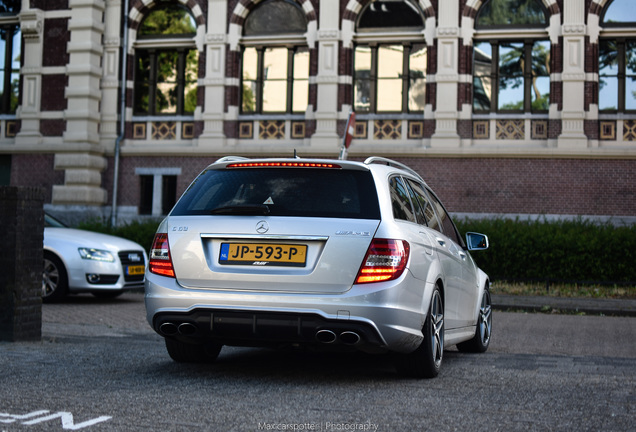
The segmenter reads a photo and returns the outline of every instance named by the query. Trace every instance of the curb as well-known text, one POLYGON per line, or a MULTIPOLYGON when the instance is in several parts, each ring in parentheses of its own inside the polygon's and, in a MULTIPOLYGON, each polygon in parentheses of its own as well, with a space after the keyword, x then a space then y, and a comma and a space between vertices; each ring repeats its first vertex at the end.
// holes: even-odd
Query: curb
POLYGON ((636 299, 605 299, 583 298, 552 297, 548 296, 528 296, 500 295, 492 294, 492 307, 497 310, 527 310, 535 312, 547 312, 556 311, 572 313, 582 313, 598 315, 627 316, 636 316, 636 299))

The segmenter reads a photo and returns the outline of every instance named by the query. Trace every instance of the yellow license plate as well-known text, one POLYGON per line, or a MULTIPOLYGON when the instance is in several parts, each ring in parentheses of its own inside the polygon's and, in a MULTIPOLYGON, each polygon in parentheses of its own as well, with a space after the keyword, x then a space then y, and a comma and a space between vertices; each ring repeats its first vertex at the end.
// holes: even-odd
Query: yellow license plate
POLYGON ((141 265, 137 265, 135 266, 128 266, 126 271, 128 276, 129 275, 139 275, 144 274, 145 270, 145 266, 141 265))
POLYGON ((219 263, 229 265, 242 265, 265 266, 270 265, 303 267, 306 263, 307 245, 289 244, 272 244, 250 243, 222 243, 219 258, 219 263))

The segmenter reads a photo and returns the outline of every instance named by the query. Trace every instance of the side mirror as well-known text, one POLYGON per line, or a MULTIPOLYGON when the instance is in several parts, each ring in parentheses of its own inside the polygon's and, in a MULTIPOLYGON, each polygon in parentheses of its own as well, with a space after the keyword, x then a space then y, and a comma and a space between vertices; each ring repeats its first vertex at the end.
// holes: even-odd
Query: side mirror
POLYGON ((482 234, 471 232, 466 232, 466 242, 468 246, 468 250, 472 251, 481 250, 486 250, 489 246, 488 236, 482 234))

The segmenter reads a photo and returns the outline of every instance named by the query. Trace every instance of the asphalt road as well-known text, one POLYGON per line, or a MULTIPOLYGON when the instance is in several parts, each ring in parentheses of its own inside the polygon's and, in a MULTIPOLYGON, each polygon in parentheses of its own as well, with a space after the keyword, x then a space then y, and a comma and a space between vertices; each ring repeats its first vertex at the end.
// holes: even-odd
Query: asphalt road
POLYGON ((41 342, 0 343, 0 431, 255 431, 264 430, 373 431, 636 431, 636 319, 628 317, 557 315, 494 312, 494 336, 486 354, 463 354, 452 349, 446 352, 440 376, 430 381, 398 378, 387 357, 355 354, 334 354, 225 347, 215 365, 184 365, 171 362, 160 338, 152 332, 145 321, 142 295, 131 294, 110 302, 79 295, 66 303, 43 306, 43 337, 41 342))

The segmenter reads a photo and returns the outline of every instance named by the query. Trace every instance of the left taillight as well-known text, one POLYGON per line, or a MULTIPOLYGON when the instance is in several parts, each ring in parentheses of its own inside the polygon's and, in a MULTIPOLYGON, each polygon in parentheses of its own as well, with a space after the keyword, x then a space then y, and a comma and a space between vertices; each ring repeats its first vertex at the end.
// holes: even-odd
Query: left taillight
POLYGON ((410 251, 410 247, 408 242, 404 240, 388 239, 374 239, 368 249, 367 253, 356 278, 356 284, 390 281, 399 278, 405 270, 408 260, 410 251))
POLYGON ((167 233, 157 233, 154 238, 150 253, 149 266, 149 270, 151 273, 174 278, 175 276, 174 270, 171 258, 167 233))

